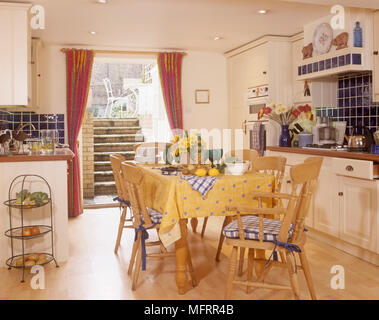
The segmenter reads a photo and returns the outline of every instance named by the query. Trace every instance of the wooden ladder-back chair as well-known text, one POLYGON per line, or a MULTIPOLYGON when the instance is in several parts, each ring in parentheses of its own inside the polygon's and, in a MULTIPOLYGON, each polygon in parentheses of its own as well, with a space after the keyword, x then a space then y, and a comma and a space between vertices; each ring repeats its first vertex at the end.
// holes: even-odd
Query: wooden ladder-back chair
MULTIPOLYGON (((244 149, 242 150, 243 158, 242 160, 247 160, 251 162, 249 169, 250 171, 252 168, 252 164, 258 157, 259 159, 259 154, 256 150, 250 149, 244 149)), ((205 217, 203 223, 201 235, 201 238, 205 237, 204 236, 208 220, 208 217, 205 217)), ((230 154, 230 156, 234 157, 236 155, 236 151, 231 151, 230 154)), ((227 157, 229 156, 228 154, 227 157)))
POLYGON ((274 289, 291 289, 296 300, 300 298, 297 274, 297 270, 301 269, 304 273, 311 298, 316 299, 315 291, 305 250, 306 236, 304 226, 304 220, 309 210, 312 195, 316 186, 323 158, 308 158, 304 163, 293 166, 290 171, 292 183, 292 194, 254 192, 251 194, 259 200, 259 207, 237 206, 229 206, 226 210, 236 212, 238 218, 223 229, 227 244, 233 246, 227 279, 225 298, 230 300, 233 284, 245 285, 247 289, 251 287, 274 289), (264 282, 264 277, 274 265, 287 268, 290 280, 290 286, 275 284, 264 282), (242 247, 249 248, 247 281, 235 281, 238 248, 242 247), (253 282, 253 266, 259 259, 254 258, 254 251, 259 249, 270 250, 274 259, 269 259, 263 272, 253 282), (279 199, 287 202, 287 207, 261 208, 262 200, 266 198, 279 199), (283 221, 267 218, 273 215, 277 216, 284 215, 283 221), (296 264, 296 255, 300 258, 301 266, 296 264), (281 262, 277 260, 276 253, 280 254, 281 262), (251 214, 241 216, 241 212, 251 214))
POLYGON ((123 177, 121 169, 121 163, 125 161, 125 157, 121 155, 117 154, 111 154, 110 157, 111 164, 115 182, 118 197, 114 200, 117 200, 120 204, 120 208, 122 209, 116 242, 114 252, 117 254, 120 244, 122 234, 124 228, 133 229, 132 221, 131 216, 127 219, 127 214, 129 207, 130 209, 130 204, 127 189, 125 184, 123 181, 123 177))
MULTIPOLYGON (((157 232, 159 240, 159 229, 162 218, 162 213, 159 212, 147 207, 144 198, 145 194, 144 183, 143 184, 144 177, 141 169, 124 161, 121 166, 125 184, 127 188, 133 216, 133 227, 136 233, 133 245, 131 258, 128 271, 129 276, 133 273, 132 280, 132 290, 135 290, 137 285, 140 269, 146 270, 146 258, 161 258, 170 257, 176 255, 172 252, 168 252, 160 240, 147 242, 149 229, 155 229, 157 232), (151 246, 160 246, 160 253, 147 253, 145 248, 151 246), (133 272, 134 261, 136 262, 133 272)), ((192 264, 190 256, 188 256, 188 268, 194 284, 195 281, 192 264)))
MULTIPOLYGON (((275 188, 277 192, 280 192, 284 175, 286 162, 286 158, 278 156, 265 156, 256 158, 252 163, 252 170, 263 173, 272 174, 275 176, 275 188)), ((240 253, 240 257, 238 271, 238 275, 242 275, 243 270, 243 266, 245 254, 245 249, 241 247, 240 253)), ((216 260, 219 261, 221 253, 222 247, 225 237, 222 230, 221 231, 218 248, 216 256, 216 260)), ((226 218, 223 225, 222 229, 230 222, 230 218, 226 218)), ((258 251, 256 255, 262 256, 264 255, 264 251, 258 251)))

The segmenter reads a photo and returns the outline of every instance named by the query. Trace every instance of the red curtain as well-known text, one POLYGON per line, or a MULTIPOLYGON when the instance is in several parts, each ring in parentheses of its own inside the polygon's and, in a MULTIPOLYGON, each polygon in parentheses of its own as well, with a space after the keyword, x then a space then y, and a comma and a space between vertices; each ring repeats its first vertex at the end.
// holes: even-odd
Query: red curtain
POLYGON ((183 113, 182 108, 181 85, 181 77, 182 61, 183 53, 160 53, 158 56, 158 65, 163 95, 165 103, 168 118, 171 129, 183 129, 183 113))
POLYGON ((69 217, 76 217, 83 213, 83 208, 81 192, 80 175, 80 167, 78 153, 78 136, 83 120, 88 97, 92 68, 93 66, 94 52, 89 50, 79 50, 74 49, 66 51, 67 89, 67 117, 68 139, 69 146, 75 155, 74 159, 69 165, 68 190, 68 209, 69 217))

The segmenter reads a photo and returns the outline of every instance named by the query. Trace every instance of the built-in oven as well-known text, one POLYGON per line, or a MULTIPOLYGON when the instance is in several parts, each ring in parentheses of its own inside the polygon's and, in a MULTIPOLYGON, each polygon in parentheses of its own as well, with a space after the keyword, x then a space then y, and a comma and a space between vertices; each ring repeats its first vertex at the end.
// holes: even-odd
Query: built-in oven
POLYGON ((254 129, 254 124, 259 123, 263 124, 264 130, 264 150, 268 146, 276 146, 278 143, 278 139, 280 132, 280 127, 273 121, 266 119, 258 119, 258 114, 261 109, 269 104, 268 97, 261 97, 263 98, 248 99, 247 104, 247 119, 244 120, 243 125, 244 132, 248 140, 248 145, 250 149, 255 149, 253 146, 257 144, 253 142, 256 137, 256 133, 254 129))

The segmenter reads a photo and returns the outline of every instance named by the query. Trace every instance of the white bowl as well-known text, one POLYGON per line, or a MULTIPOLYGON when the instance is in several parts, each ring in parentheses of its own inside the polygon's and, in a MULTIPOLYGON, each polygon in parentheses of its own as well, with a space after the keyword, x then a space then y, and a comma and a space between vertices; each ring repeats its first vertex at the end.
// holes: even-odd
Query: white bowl
POLYGON ((242 161, 244 162, 230 163, 226 163, 227 167, 225 169, 225 174, 232 175, 243 175, 248 169, 250 165, 250 161, 242 161))

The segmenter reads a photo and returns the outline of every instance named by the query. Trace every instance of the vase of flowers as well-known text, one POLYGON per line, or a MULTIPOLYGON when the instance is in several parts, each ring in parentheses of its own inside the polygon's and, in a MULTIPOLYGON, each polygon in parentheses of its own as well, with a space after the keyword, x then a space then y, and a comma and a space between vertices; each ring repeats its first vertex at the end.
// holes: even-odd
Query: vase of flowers
POLYGON ((173 142, 174 143, 173 147, 170 147, 173 152, 173 156, 176 162, 182 164, 189 164, 192 162, 196 163, 198 154, 204 150, 205 146, 205 141, 201 138, 200 134, 194 134, 189 136, 186 130, 183 137, 175 136, 173 142))
POLYGON ((281 133, 279 139, 279 146, 284 147, 290 147, 292 138, 289 131, 289 127, 292 122, 297 118, 293 113, 294 108, 285 106, 280 103, 277 104, 271 104, 261 109, 257 116, 259 120, 263 118, 269 119, 274 121, 278 123, 281 127, 281 133))

